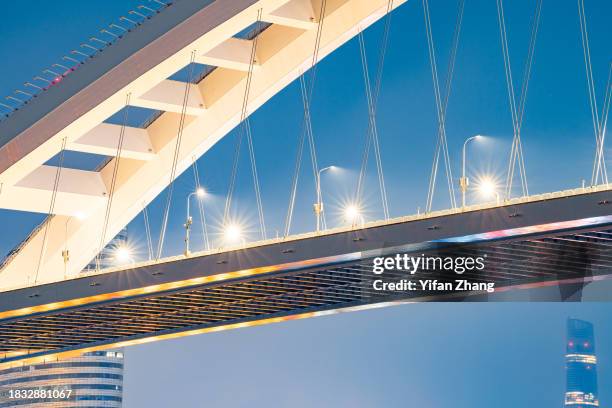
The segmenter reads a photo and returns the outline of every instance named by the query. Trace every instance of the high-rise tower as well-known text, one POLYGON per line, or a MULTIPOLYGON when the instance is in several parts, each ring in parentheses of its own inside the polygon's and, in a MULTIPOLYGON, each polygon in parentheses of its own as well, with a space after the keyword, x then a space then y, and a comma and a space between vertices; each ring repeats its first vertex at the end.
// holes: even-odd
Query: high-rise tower
POLYGON ((566 366, 567 375, 565 399, 565 407, 578 408, 599 407, 597 380, 597 359, 595 353, 595 348, 594 329, 592 323, 582 320, 569 318, 567 323, 566 366))
POLYGON ((65 359, 43 363, 21 366, 0 370, 0 407, 40 408, 97 407, 118 408, 122 406, 124 360, 122 352, 108 351, 97 351, 84 354, 78 357, 65 359))

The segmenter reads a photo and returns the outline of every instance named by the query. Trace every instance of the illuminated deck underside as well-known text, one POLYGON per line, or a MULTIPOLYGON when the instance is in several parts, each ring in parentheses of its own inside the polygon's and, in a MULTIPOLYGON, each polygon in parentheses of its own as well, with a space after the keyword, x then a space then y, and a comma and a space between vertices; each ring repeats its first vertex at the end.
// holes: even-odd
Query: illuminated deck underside
MULTIPOLYGON (((377 306, 408 301, 482 299, 482 293, 455 294, 412 292, 400 295, 381 294, 372 290, 371 259, 376 256, 401 252, 462 256, 486 256, 486 269, 481 273, 465 273, 461 277, 475 281, 496 283, 498 291, 563 284, 574 284, 604 278, 612 274, 612 191, 593 193, 451 214, 444 216, 386 223, 365 228, 279 242, 231 251, 169 261, 2 293, 0 302, 0 366, 41 360, 50 355, 67 355, 87 349, 120 346, 186 335, 313 316, 347 309, 377 306)), ((431 277, 440 280, 455 280, 459 275, 433 271, 418 273, 417 278, 431 277)))

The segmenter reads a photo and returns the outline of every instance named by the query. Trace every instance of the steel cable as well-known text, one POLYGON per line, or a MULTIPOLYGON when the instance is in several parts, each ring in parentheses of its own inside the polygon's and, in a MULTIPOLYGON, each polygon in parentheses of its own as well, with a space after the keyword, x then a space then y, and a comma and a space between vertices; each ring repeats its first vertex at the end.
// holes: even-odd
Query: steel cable
POLYGON ((143 203, 143 211, 142 211, 146 237, 148 256, 148 260, 151 260, 153 255, 153 247, 151 233, 147 207, 145 203, 143 203))
POLYGON ((541 18, 542 0, 537 1, 531 26, 531 32, 527 58, 526 58, 518 106, 517 105, 513 80, 511 62, 509 52, 503 0, 497 0, 497 11, 505 74, 510 108, 513 125, 513 141, 512 143, 506 181, 506 198, 510 198, 512 189, 515 169, 517 162, 519 167, 519 174, 521 181, 521 186, 523 195, 529 194, 521 136, 521 130, 524 117, 528 87, 531 75, 540 20, 541 18))
MULTIPOLYGON (((600 121, 600 130, 598 154, 596 158, 597 166, 596 175, 601 174, 603 184, 608 184, 608 178, 604 152, 606 131, 607 131, 607 124, 608 116, 612 99, 612 64, 611 62, 606 88, 604 102, 602 109, 602 113, 600 121)), ((595 184, 598 184, 598 179, 596 177, 595 184)))
MULTIPOLYGON (((208 230, 205 216, 203 200, 199 199, 201 200, 197 200, 200 219, 200 222, 204 240, 204 250, 210 250, 210 244, 208 230)), ((200 180, 198 168, 196 160, 194 156, 192 166, 196 185, 196 189, 202 188, 200 180)))
MULTIPOLYGON (((607 120, 607 110, 609 107, 609 102, 608 98, 609 90, 606 88, 604 103, 602 111, 602 118, 599 117, 597 100, 591 59, 590 44, 588 32, 588 27, 584 5, 584 0, 578 0, 578 6, 582 45, 587 83, 589 102, 593 127, 596 140, 596 151, 592 173, 591 185, 597 185, 601 176, 602 182, 607 183, 607 174, 603 152, 602 127, 607 120)), ((609 79, 607 86, 609 89, 610 83, 609 79)))
POLYGON ((42 242, 34 278, 34 283, 36 283, 38 278, 43 258, 44 258, 46 251, 47 240, 49 224, 52 222, 59 184, 64 161, 65 150, 67 141, 67 137, 63 137, 60 150, 59 162, 56 171, 49 209, 47 219, 46 219, 42 242))
POLYGON ((464 6, 464 0, 460 0, 457 15, 451 48, 449 63, 445 85, 445 93, 443 97, 440 90, 434 42, 433 37, 431 20, 428 1, 423 0, 424 19, 425 23, 429 55, 438 121, 438 135, 430 177, 426 207, 427 212, 431 211, 433 204, 433 199, 435 192, 440 156, 442 154, 444 159, 445 169, 450 199, 452 208, 456 208, 456 201, 452 171, 448 149, 445 124, 446 118, 446 113, 450 96, 453 77, 463 18, 464 6))
MULTIPOLYGON (((224 212, 223 225, 227 226, 229 219, 229 214, 236 183, 242 140, 246 134, 249 153, 254 187, 256 196, 256 200, 261 234, 262 239, 266 239, 266 229, 257 170, 250 123, 248 119, 248 103, 251 87, 258 40, 259 36, 255 36, 251 49, 250 61, 246 79, 245 90, 242 104, 240 121, 242 125, 237 141, 228 191, 224 212)), ((261 22, 262 9, 258 9, 257 21, 260 28, 261 22)))
POLYGON ((179 124, 175 146, 168 190, 160 232, 156 257, 158 261, 162 255, 170 209, 173 193, 177 167, 179 158, 183 132, 185 124, 187 107, 191 86, 191 82, 193 79, 193 71, 196 52, 194 49, 191 54, 189 65, 188 81, 185 84, 185 88, 183 98, 179 124))
MULTIPOLYGON (((289 203, 285 223, 284 236, 289 236, 293 217, 296 197, 305 139, 308 138, 311 154, 311 162, 315 181, 318 175, 318 167, 310 114, 310 105, 316 80, 317 65, 320 45, 325 18, 327 2, 326 0, 322 0, 319 12, 319 20, 316 33, 312 60, 311 65, 311 73, 310 90, 305 83, 304 72, 300 76, 300 89, 304 113, 302 127, 298 141, 298 148, 296 154, 296 158, 292 180, 289 203)), ((326 226, 325 214, 323 214, 323 225, 326 226)))
POLYGON ((362 163, 362 169, 358 183, 357 202, 360 203, 362 187, 364 181, 370 144, 373 144, 378 178, 384 216, 385 220, 389 218, 389 212, 382 165, 376 120, 376 110, 374 96, 372 93, 364 36, 361 30, 358 36, 362 66, 368 110, 368 119, 369 119, 367 136, 366 149, 364 156, 365 162, 362 163))
POLYGON ((117 176, 119 168, 125 133, 129 112, 129 106, 131 95, 129 92, 126 97, 126 101, 124 107, 123 118, 115 156, 113 170, 105 213, 104 221, 97 253, 96 258, 96 270, 100 271, 100 254, 107 241, 106 237, 109 223, 113 199, 117 180, 117 176))

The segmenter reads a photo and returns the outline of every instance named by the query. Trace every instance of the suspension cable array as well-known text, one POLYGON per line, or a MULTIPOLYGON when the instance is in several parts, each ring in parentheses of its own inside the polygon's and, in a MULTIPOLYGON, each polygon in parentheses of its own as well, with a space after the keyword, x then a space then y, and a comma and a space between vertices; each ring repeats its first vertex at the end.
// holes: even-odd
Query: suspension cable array
MULTIPOLYGON (((202 200, 197 200, 200 219, 200 222, 204 240, 204 250, 210 250, 210 244, 207 226, 205 214, 204 209, 204 205, 202 200)), ((203 187, 202 186, 200 180, 196 157, 194 157, 192 162, 192 166, 196 187, 196 191, 203 187)))
POLYGON ((170 180, 160 233, 159 238, 156 259, 161 258, 162 254, 165 236, 173 193, 176 173, 179 157, 183 131, 185 125, 187 104, 188 103, 191 86, 190 86, 193 79, 193 74, 194 62, 196 54, 196 49, 191 54, 189 66, 188 80, 185 84, 185 88, 183 98, 179 124, 172 165, 170 176, 170 180))
POLYGON ((520 97, 518 106, 517 106, 513 81, 511 63, 509 54, 507 34, 503 4, 503 0, 497 0, 497 11, 506 80, 513 127, 513 138, 507 175, 506 186, 506 198, 509 199, 511 195, 516 164, 518 163, 521 182, 522 194, 529 195, 521 137, 521 129, 524 116, 528 87, 534 58, 536 41, 540 22, 542 6, 542 0, 538 0, 536 6, 532 23, 530 41, 528 53, 525 65, 520 97))
POLYGON ((373 91, 370 79, 369 67, 363 31, 360 30, 358 36, 363 75, 368 109, 368 128, 357 186, 355 202, 361 204, 371 144, 374 146, 375 161, 377 169, 377 173, 382 206, 385 220, 389 218, 389 210, 380 149, 380 143, 378 133, 378 127, 376 121, 376 117, 385 59, 387 50, 391 23, 391 12, 393 5, 393 0, 389 0, 387 4, 385 23, 381 47, 380 48, 377 71, 373 91))
POLYGON ((440 89, 435 50, 428 0, 423 0, 423 8, 431 70, 438 122, 438 135, 430 177, 426 207, 426 212, 430 212, 432 209, 437 177, 440 155, 442 154, 444 161, 451 206, 452 208, 456 208, 456 201, 452 171, 449 154, 446 133, 446 113, 451 91, 457 53, 462 25, 465 0, 460 0, 459 3, 450 56, 446 79, 444 97, 440 89))
POLYGON ((142 211, 145 230, 147 246, 148 256, 148 261, 152 260, 153 252, 153 248, 150 225, 147 206, 146 207, 146 203, 143 203, 143 211, 142 211))
POLYGON ((601 177, 603 183, 608 185, 607 167, 605 161, 605 139, 607 128, 607 123, 610 107, 612 100, 612 64, 611 62, 609 71, 608 78, 600 122, 599 129, 599 136, 597 149, 598 149, 595 160, 594 171, 595 177, 593 181, 593 185, 597 185, 599 182, 599 177, 601 177))
POLYGON ((47 238, 49 225, 52 221, 53 217, 56 199, 62 170, 64 161, 65 152, 66 150, 67 138, 65 137, 62 139, 59 156, 59 162, 56 170, 48 214, 45 223, 44 231, 38 260, 34 278, 34 283, 37 282, 42 262, 46 252, 47 246, 47 238))
MULTIPOLYGON (((250 159, 252 174, 257 206, 260 227, 260 231, 262 239, 266 239, 266 231, 264 215, 257 169, 251 128, 248 116, 248 102, 250 93, 259 35, 253 39, 249 64, 249 68, 247 73, 245 89, 242 105, 240 121, 242 125, 237 139, 228 193, 224 210, 223 225, 228 227, 230 214, 231 205, 237 177, 238 167, 242 142, 243 137, 246 135, 250 159)), ((257 21, 258 27, 257 32, 261 31, 262 19, 261 21, 262 9, 258 9, 257 21)))
POLYGON ((101 252, 106 242, 106 238, 107 232, 115 189, 123 145, 124 138, 126 129, 129 111, 129 106, 131 95, 129 92, 126 97, 126 101, 124 109, 123 116, 118 143, 116 151, 115 159, 109 192, 101 236, 96 257, 96 270, 100 271, 100 262, 101 252))
POLYGON ((264 214, 263 208, 258 174, 257 169, 252 133, 249 118, 247 117, 244 121, 244 127, 247 138, 247 145, 249 153, 251 166, 251 170, 256 198, 256 202, 260 227, 261 237, 264 241, 267 237, 264 214))
POLYGON ((584 6, 584 0, 578 0, 578 7, 582 44, 587 82, 587 86, 593 127, 596 140, 596 151, 592 173, 591 185, 597 185, 600 178, 603 183, 608 183, 607 171, 605 163, 604 148, 605 128, 607 120, 607 112, 609 111, 610 97, 610 77, 608 78, 601 118, 599 116, 597 99, 596 94, 592 67, 590 47, 586 14, 584 6))
MULTIPOLYGON (((318 166, 310 111, 310 107, 316 79, 318 56, 326 12, 327 0, 322 0, 319 12, 319 21, 316 34, 312 61, 310 71, 311 71, 309 88, 303 75, 305 74, 300 75, 300 87, 304 113, 302 128, 298 142, 298 147, 297 151, 288 209, 285 221, 284 237, 288 236, 290 232, 297 191, 305 138, 307 138, 309 143, 313 176, 317 181, 318 173, 318 166)), ((325 214, 323 212, 323 226, 326 226, 325 214)))

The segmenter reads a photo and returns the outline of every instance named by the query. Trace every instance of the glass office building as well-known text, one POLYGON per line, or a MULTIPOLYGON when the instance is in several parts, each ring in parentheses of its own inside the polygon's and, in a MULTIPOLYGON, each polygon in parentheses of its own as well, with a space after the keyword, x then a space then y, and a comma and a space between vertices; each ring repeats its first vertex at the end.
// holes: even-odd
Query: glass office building
POLYGON ((567 324, 566 366, 567 376, 565 399, 565 407, 578 408, 599 407, 597 380, 597 360, 595 352, 595 348, 594 329, 591 323, 583 320, 575 319, 568 319, 567 324))
POLYGON ((27 365, 0 370, 0 408, 16 407, 21 408, 63 408, 78 407, 101 408, 118 408, 122 407, 123 376, 124 364, 122 351, 98 351, 84 354, 79 357, 32 365, 27 365))

